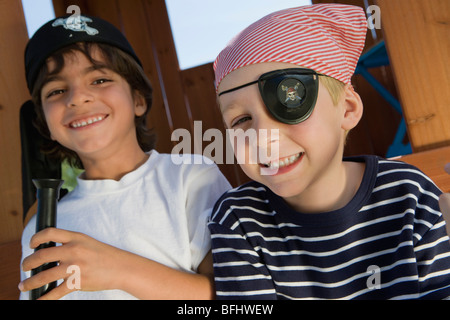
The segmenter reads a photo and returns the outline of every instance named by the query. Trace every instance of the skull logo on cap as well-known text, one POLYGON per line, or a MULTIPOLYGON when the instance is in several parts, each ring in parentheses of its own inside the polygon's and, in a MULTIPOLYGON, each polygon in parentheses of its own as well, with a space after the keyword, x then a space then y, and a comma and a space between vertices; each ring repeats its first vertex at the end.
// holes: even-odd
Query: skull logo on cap
POLYGON ((54 21, 52 25, 53 27, 62 26, 66 29, 73 31, 82 32, 86 32, 87 34, 92 36, 98 34, 99 32, 98 30, 87 25, 87 22, 92 22, 92 19, 80 15, 79 17, 72 17, 72 16, 68 18, 60 18, 54 21))

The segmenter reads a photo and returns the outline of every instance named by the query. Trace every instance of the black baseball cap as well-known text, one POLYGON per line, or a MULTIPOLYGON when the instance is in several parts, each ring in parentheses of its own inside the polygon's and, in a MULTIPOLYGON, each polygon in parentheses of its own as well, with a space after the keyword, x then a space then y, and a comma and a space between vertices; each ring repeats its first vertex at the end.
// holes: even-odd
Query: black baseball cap
POLYGON ((118 48, 125 52, 135 59, 142 68, 142 64, 128 41, 121 31, 110 23, 97 17, 83 15, 75 16, 68 15, 51 20, 38 29, 29 41, 25 50, 25 63, 26 79, 28 88, 31 94, 33 89, 34 83, 41 67, 49 56, 56 51, 71 44, 79 42, 92 42, 109 44, 118 48))

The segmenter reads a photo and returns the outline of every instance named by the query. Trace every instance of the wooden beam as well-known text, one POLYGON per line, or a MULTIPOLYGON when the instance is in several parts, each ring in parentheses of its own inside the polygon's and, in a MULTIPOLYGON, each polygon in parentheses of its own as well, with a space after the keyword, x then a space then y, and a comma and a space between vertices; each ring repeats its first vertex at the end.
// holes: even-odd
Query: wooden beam
POLYGON ((21 247, 21 243, 20 239, 15 241, 9 242, 4 244, 0 244, 0 255, 1 259, 0 268, 0 300, 17 300, 20 293, 18 289, 18 285, 20 281, 20 275, 21 247))
POLYGON ((25 79, 24 62, 24 50, 28 40, 28 36, 21 0, 0 0, 0 41, 1 45, 0 50, 0 128, 0 156, 1 160, 0 171, 0 243, 3 243, 20 239, 22 231, 22 215, 21 150, 19 118, 20 107, 29 97, 25 79))
POLYGON ((170 121, 174 129, 183 128, 193 132, 193 123, 191 113, 186 98, 182 84, 178 60, 165 1, 155 0, 143 0, 148 26, 147 31, 149 32, 152 42, 153 53, 157 67, 158 77, 162 87, 163 96, 167 100, 170 107, 170 121))
POLYGON ((397 85, 413 151, 421 151, 450 145, 450 105, 450 66, 449 62, 450 52, 450 0, 378 0, 377 3, 381 10, 382 28, 397 85))
POLYGON ((446 164, 450 162, 450 147, 443 147, 431 150, 420 152, 415 153, 398 158, 398 160, 404 161, 417 167, 424 172, 427 176, 431 178, 435 183, 443 192, 450 193, 450 176, 445 172, 444 168, 446 164))

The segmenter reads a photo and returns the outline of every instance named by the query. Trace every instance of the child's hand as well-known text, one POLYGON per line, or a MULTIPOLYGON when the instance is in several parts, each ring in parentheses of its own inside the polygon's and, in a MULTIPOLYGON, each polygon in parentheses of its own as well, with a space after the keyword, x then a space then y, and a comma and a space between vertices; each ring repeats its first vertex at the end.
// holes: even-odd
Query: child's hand
MULTIPOLYGON (((439 199, 439 203, 441 211, 446 217, 450 217, 450 193, 445 193, 441 195, 439 199)), ((448 163, 445 167, 445 171, 449 174, 450 174, 450 163, 448 163)), ((450 223, 450 221, 447 221, 447 223, 450 223)))
POLYGON ((210 299, 214 296, 213 279, 210 275, 212 268, 212 258, 205 258, 198 268, 199 274, 174 269, 149 259, 114 247, 98 241, 84 234, 53 228, 48 228, 35 234, 30 241, 30 248, 36 248, 41 244, 51 241, 63 245, 39 250, 24 259, 22 265, 23 271, 29 271, 45 263, 57 261, 58 266, 46 270, 23 281, 19 285, 20 291, 28 291, 58 280, 64 280, 59 286, 44 295, 39 299, 58 299, 75 290, 90 291, 117 289, 127 292, 139 299, 210 299), (74 286, 78 281, 74 281, 75 271, 79 271, 79 286, 74 286))
POLYGON ((63 245, 40 250, 24 259, 22 266, 24 271, 28 271, 45 263, 58 261, 59 265, 42 272, 23 281, 19 285, 20 291, 26 291, 43 286, 48 283, 61 279, 67 280, 72 274, 73 270, 79 270, 79 287, 65 281, 57 287, 45 295, 40 299, 58 299, 75 290, 92 291, 112 289, 117 288, 117 275, 119 271, 115 270, 119 257, 126 252, 98 241, 84 234, 53 228, 48 228, 37 233, 31 238, 30 245, 32 249, 36 248, 40 244, 52 241, 63 245))

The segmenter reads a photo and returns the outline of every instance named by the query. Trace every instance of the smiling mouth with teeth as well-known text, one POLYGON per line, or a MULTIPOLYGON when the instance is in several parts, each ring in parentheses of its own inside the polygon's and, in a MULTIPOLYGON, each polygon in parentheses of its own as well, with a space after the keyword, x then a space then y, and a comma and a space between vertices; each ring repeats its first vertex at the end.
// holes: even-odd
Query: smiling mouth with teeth
POLYGON ((283 158, 279 160, 275 161, 271 161, 270 163, 266 163, 262 164, 263 167, 273 169, 277 169, 285 167, 290 165, 294 163, 299 160, 304 153, 305 152, 302 152, 295 155, 293 155, 289 157, 283 158))
POLYGON ((96 116, 80 120, 78 120, 74 121, 69 124, 69 127, 74 128, 79 128, 87 126, 100 121, 104 120, 107 116, 108 115, 101 115, 103 116, 97 115, 99 116, 96 116))

